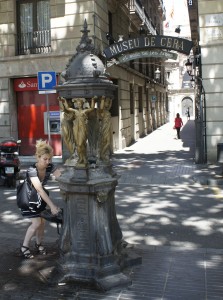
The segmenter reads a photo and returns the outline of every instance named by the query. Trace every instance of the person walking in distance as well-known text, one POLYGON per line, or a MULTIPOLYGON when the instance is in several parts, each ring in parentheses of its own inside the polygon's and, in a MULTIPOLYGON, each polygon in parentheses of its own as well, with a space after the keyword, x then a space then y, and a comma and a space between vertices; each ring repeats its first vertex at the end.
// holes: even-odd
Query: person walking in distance
POLYGON ((176 116, 175 120, 175 124, 174 126, 177 132, 177 138, 180 139, 180 130, 183 125, 183 123, 179 113, 177 113, 176 116))
POLYGON ((189 106, 186 112, 187 120, 190 120, 190 113, 189 106))

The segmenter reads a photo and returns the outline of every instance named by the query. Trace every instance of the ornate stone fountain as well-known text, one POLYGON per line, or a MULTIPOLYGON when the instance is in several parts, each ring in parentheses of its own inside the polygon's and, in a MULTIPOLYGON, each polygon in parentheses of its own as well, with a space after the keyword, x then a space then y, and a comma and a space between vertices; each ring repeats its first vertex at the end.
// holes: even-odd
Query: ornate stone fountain
POLYGON ((115 189, 117 185, 117 177, 112 168, 110 158, 112 147, 112 134, 110 108, 114 100, 114 93, 116 87, 104 72, 104 66, 102 62, 94 53, 94 48, 88 35, 87 24, 85 20, 80 43, 77 48, 77 52, 71 59, 62 75, 65 81, 56 87, 59 94, 59 101, 63 112, 62 131, 64 141, 71 155, 64 165, 65 170, 59 180, 59 186, 65 202, 63 227, 60 242, 60 259, 54 273, 57 282, 73 282, 85 283, 101 290, 107 290, 118 285, 127 285, 131 283, 130 279, 122 273, 121 269, 126 263, 127 254, 125 248, 126 244, 122 238, 122 233, 116 216, 115 203, 115 189))

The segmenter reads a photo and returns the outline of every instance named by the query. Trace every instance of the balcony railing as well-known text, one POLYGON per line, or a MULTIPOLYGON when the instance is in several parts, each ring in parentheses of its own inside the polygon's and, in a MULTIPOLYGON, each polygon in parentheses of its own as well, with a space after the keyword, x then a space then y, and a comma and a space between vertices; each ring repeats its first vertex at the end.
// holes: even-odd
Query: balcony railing
POLYGON ((50 53, 51 51, 51 34, 50 30, 45 30, 41 31, 35 31, 18 35, 18 48, 17 54, 20 55, 36 54, 43 53, 50 53))
POLYGON ((130 0, 127 5, 128 8, 130 13, 130 18, 134 21, 139 23, 138 25, 144 24, 151 34, 156 35, 157 33, 154 25, 151 19, 148 15, 146 11, 144 9, 140 0, 130 0))
POLYGON ((163 21, 165 21, 166 17, 166 11, 165 7, 163 3, 163 0, 159 0, 158 9, 158 10, 161 14, 163 21))

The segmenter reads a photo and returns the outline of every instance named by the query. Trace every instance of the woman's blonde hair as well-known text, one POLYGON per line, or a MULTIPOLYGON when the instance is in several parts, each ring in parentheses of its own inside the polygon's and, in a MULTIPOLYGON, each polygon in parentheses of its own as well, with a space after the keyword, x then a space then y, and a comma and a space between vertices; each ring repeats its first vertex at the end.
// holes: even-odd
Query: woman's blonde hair
POLYGON ((35 152, 36 157, 40 157, 45 154, 49 155, 51 159, 53 156, 53 150, 51 146, 45 141, 41 140, 37 140, 36 143, 36 154, 35 152))

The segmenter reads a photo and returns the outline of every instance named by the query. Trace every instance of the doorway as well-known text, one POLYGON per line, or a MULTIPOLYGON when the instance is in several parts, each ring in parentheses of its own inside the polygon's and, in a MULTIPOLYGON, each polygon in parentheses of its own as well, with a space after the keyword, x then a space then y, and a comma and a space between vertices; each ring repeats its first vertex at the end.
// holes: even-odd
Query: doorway
POLYGON ((182 112, 181 113, 183 117, 187 115, 187 111, 189 110, 190 115, 192 118, 194 114, 193 101, 190 97, 185 97, 184 99, 183 97, 181 108, 182 108, 182 112))

